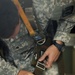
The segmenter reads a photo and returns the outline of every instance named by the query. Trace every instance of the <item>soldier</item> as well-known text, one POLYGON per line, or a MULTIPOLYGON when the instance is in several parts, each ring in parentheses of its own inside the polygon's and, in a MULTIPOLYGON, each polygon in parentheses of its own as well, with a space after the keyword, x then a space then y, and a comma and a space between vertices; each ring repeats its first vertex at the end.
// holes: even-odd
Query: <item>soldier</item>
POLYGON ((39 23, 44 30, 47 25, 49 20, 49 19, 54 20, 56 20, 58 25, 58 27, 55 35, 53 39, 54 40, 56 41, 50 46, 39 60, 39 61, 43 61, 47 55, 48 57, 48 61, 46 62, 46 66, 47 68, 51 67, 53 62, 55 62, 58 58, 62 50, 62 46, 60 50, 58 46, 57 45, 57 44, 62 45, 63 45, 63 41, 65 44, 65 42, 69 42, 70 38, 68 35, 73 27, 75 26, 75 17, 74 12, 75 14, 74 9, 75 6, 74 5, 75 1, 73 0, 33 0, 33 4, 34 12, 35 12, 38 19, 39 23))
MULTIPOLYGON (((0 11, 1 9, 0 16, 0 38, 1 38, 6 42, 9 47, 11 56, 13 57, 15 62, 18 67, 19 68, 16 68, 8 63, 3 60, 5 59, 0 58, 0 74, 3 75, 18 75, 16 74, 21 75, 32 75, 34 74, 30 73, 33 72, 34 68, 31 66, 30 65, 31 60, 33 56, 33 50, 34 44, 33 46, 34 42, 32 38, 31 38, 27 35, 27 31, 23 25, 24 24, 19 25, 19 19, 17 10, 14 4, 9 0, 5 1, 7 0, 0 0, 0 6, 1 4, 0 11), (28 71, 32 71, 30 72, 28 72, 28 71), (19 30, 20 28, 20 32, 19 30), (26 71, 24 70, 28 70, 26 71)), ((67 18, 66 16, 65 19, 62 14, 63 10, 62 12, 63 7, 66 7, 71 5, 72 4, 73 4, 71 0, 55 0, 57 1, 53 0, 33 0, 33 7, 40 24, 40 25, 44 25, 42 26, 43 28, 41 29, 45 29, 46 26, 49 19, 56 20, 57 20, 58 24, 57 32, 56 33, 53 40, 56 40, 46 51, 44 54, 39 60, 40 61, 44 60, 45 57, 48 56, 48 61, 46 63, 46 68, 50 68, 46 73, 46 75, 58 75, 58 68, 56 64, 51 64, 57 60, 62 50, 63 44, 63 42, 68 42, 70 38, 68 35, 70 31, 74 26, 75 24, 73 10, 72 11, 71 10, 72 14, 69 14, 67 18), (62 19, 60 22, 59 19, 62 19), (49 67, 53 66, 52 67, 52 68, 49 67), (67 3, 67 6, 66 5, 67 3), (59 46, 61 47, 58 47, 59 46)), ((72 6, 70 10, 73 9, 73 6, 72 6)))
POLYGON ((30 71, 34 69, 32 67, 31 69, 30 62, 33 54, 32 51, 33 46, 32 43, 33 45, 33 41, 32 39, 28 37, 27 33, 24 32, 26 32, 25 27, 24 25, 23 27, 23 23, 20 27, 20 23, 19 19, 20 20, 17 8, 16 7, 12 1, 10 0, 0 0, 0 53, 0 55, 2 51, 1 50, 2 48, 3 50, 2 58, 3 57, 2 59, 0 56, 0 75, 34 75, 30 73, 32 72, 27 73, 29 72, 25 71, 22 70, 24 69, 30 71), (17 67, 17 68, 12 65, 8 62, 6 62, 3 58, 6 58, 6 60, 10 59, 10 63, 12 59, 9 57, 8 56, 14 57, 13 58, 15 63, 17 67), (27 40, 32 40, 30 41, 25 41, 27 40), (7 43, 7 47, 6 45, 7 43), (29 48, 28 46, 29 44, 29 48), (8 50, 10 49, 10 51, 8 50), (10 52, 10 56, 9 53, 10 52), (21 28, 23 29, 20 29, 21 28), (8 48, 9 46, 9 49, 8 48), (27 58, 28 57, 30 58, 27 58))

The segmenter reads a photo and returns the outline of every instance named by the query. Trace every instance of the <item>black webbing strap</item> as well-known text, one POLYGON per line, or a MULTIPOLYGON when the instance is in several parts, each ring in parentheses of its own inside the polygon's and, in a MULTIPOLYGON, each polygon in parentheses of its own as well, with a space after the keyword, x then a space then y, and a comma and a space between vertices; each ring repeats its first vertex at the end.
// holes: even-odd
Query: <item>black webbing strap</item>
MULTIPOLYGON (((13 0, 14 3, 18 8, 20 16, 22 19, 31 37, 33 37, 36 43, 36 45, 41 45, 45 43, 46 39, 45 40, 45 35, 42 33, 41 32, 39 33, 35 31, 34 30, 31 25, 28 19, 21 6, 18 0, 13 0)), ((36 64, 34 72, 35 74, 39 73, 37 74, 39 75, 43 73, 43 69, 42 71, 41 66, 39 66, 39 62, 38 64, 36 64), (39 67, 40 67, 40 68, 39 69, 39 67)), ((42 67, 45 68, 45 66, 42 67)), ((42 65, 41 63, 40 65, 42 65)), ((39 31, 39 30, 38 29, 38 31, 39 31)), ((41 29, 41 31, 42 31, 42 30, 41 29)), ((38 52, 38 51, 37 50, 37 52, 38 52)))
POLYGON ((35 75, 44 75, 44 70, 40 69, 41 68, 36 67, 33 73, 35 75))

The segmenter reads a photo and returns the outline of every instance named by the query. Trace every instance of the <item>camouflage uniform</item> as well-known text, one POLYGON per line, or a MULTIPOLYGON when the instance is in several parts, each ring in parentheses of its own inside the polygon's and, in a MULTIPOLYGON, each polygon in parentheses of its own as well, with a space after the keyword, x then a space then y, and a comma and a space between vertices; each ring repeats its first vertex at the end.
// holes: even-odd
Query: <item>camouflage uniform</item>
MULTIPOLYGON (((41 26, 42 24, 43 28, 45 28, 49 19, 57 20, 58 21, 60 17, 60 15, 62 12, 62 5, 64 7, 65 6, 73 1, 74 0, 33 0, 33 5, 34 11, 35 11, 40 24, 41 26)), ((71 32, 69 31, 74 27, 75 23, 75 16, 73 15, 69 17, 65 19, 66 20, 59 24, 58 22, 58 26, 56 34, 54 38, 54 40, 60 40, 64 42, 68 42, 70 39, 71 38, 67 35, 71 32)))
POLYGON ((32 67, 31 67, 30 63, 33 55, 33 51, 34 43, 33 39, 28 36, 30 35, 27 35, 27 31, 25 27, 26 26, 21 23, 21 28, 19 33, 16 37, 15 39, 3 39, 7 44, 9 46, 10 52, 12 56, 13 57, 15 62, 18 67, 19 68, 15 68, 12 64, 11 66, 7 61, 7 63, 4 61, 5 60, 0 58, 0 75, 18 75, 16 74, 20 71, 18 70, 23 70, 21 69, 26 70, 33 72, 34 68, 32 67))
MULTIPOLYGON (((62 8, 65 6, 66 6, 74 1, 75 0, 31 0, 33 1, 33 5, 34 11, 35 12, 38 19, 39 23, 41 26, 42 28, 43 26, 43 30, 47 25, 49 23, 47 23, 49 19, 56 20, 57 20, 58 24, 58 27, 56 33, 54 37, 54 40, 60 40, 64 42, 67 42, 68 43, 70 39, 70 38, 69 34, 71 30, 75 25, 75 15, 68 16, 67 18, 64 18, 64 21, 59 23, 60 16, 62 12, 62 8)), ((52 71, 51 68, 46 72, 46 75, 59 75, 58 70, 58 66, 55 64, 52 65, 56 65, 54 66, 56 67, 52 66, 52 71)))
MULTIPOLYGON (((33 51, 34 43, 33 39, 28 36, 30 35, 27 35, 27 31, 24 25, 22 23, 21 28, 19 34, 17 35, 15 39, 6 39, 5 41, 9 47, 11 51, 11 54, 14 59, 16 64, 18 67, 19 68, 16 68, 8 63, 6 63, 1 57, 0 60, 0 74, 3 75, 17 75, 18 71, 22 69, 27 70, 33 72, 34 69, 31 65, 30 67, 30 62, 33 56, 33 51)), ((58 13, 55 14, 55 11, 57 10, 55 10, 58 6, 58 8, 63 6, 64 5, 65 5, 71 2, 71 0, 62 0, 64 1, 60 0, 33 0, 33 2, 34 10, 35 10, 40 24, 44 26, 42 26, 43 28, 43 30, 46 26, 49 18, 55 18, 56 20, 57 16, 56 16, 58 13)), ((74 23, 71 23, 74 22, 75 18, 74 20, 74 15, 73 17, 67 18, 66 21, 65 21, 59 25, 55 36, 54 39, 57 40, 61 40, 65 42, 66 39, 66 42, 71 38, 67 36, 67 35, 73 27, 74 25, 74 23), (71 21, 71 22, 67 22, 70 21, 71 21)), ((51 68, 44 73, 47 75, 58 75, 58 67, 56 63, 54 63, 52 67, 53 68, 51 68)))

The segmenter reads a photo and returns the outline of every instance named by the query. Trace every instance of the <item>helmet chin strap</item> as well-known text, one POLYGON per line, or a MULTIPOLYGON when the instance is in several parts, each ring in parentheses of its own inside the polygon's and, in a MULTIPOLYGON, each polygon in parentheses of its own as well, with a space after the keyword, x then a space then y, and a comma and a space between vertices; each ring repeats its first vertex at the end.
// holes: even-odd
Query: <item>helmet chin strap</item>
POLYGON ((22 8, 18 0, 13 0, 14 4, 17 6, 19 13, 19 14, 23 21, 30 35, 32 36, 36 34, 31 25, 26 15, 25 14, 25 13, 22 8))
MULTIPOLYGON (((44 34, 40 32, 41 33, 39 33, 35 31, 34 30, 32 27, 32 26, 29 21, 27 17, 20 4, 18 0, 13 0, 14 4, 17 6, 19 13, 19 14, 23 21, 30 35, 35 41, 38 45, 41 45, 45 43, 46 39, 44 34)), ((41 31, 42 31, 42 30, 41 29, 41 31)))

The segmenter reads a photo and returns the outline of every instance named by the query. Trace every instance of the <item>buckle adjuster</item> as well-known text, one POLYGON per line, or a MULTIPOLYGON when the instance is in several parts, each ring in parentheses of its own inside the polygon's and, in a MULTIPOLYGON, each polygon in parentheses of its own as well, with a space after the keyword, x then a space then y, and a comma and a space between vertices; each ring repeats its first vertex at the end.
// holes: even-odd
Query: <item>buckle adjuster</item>
POLYGON ((46 69, 45 66, 45 64, 38 61, 36 65, 37 68, 44 70, 46 69))

